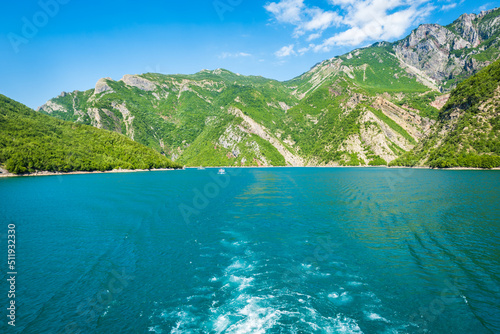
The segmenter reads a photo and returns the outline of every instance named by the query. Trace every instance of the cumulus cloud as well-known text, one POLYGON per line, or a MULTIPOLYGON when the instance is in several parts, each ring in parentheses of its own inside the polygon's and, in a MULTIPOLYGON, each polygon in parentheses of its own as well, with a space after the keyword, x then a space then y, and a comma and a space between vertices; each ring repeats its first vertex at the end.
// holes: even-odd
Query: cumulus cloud
POLYGON ((292 43, 292 45, 285 46, 276 52, 275 51, 275 55, 279 58, 282 58, 287 57, 293 55, 297 54, 296 53, 294 50, 294 46, 295 47, 292 43))
POLYGON ((277 22, 291 24, 296 27, 293 36, 297 38, 306 34, 311 34, 308 38, 313 39, 317 36, 321 36, 322 32, 330 27, 339 25, 341 21, 341 17, 336 13, 332 11, 325 11, 317 7, 310 8, 304 5, 304 0, 282 0, 277 3, 273 2, 265 6, 264 8, 273 15, 277 22))
POLYGON ((301 21, 301 13, 304 7, 304 0, 283 0, 277 3, 271 3, 265 6, 265 9, 273 14, 278 21, 286 23, 293 23, 291 24, 297 23, 301 21))
POLYGON ((402 37, 410 27, 423 22, 435 8, 431 5, 430 0, 327 0, 331 8, 326 10, 315 7, 308 7, 303 0, 281 0, 280 2, 267 4, 266 8, 278 22, 295 26, 293 37, 298 38, 306 34, 305 39, 308 43, 325 35, 329 31, 334 30, 320 43, 299 49, 300 55, 311 50, 317 52, 329 52, 333 46, 357 46, 379 40, 389 40, 402 37))
POLYGON ((349 4, 347 10, 348 14, 344 20, 349 29, 338 33, 327 39, 321 44, 314 48, 315 51, 329 51, 333 46, 342 45, 356 46, 369 41, 384 40, 388 40, 402 37, 411 26, 419 23, 430 14, 432 7, 428 6, 420 6, 416 4, 411 5, 407 8, 398 10, 391 13, 389 12, 401 6, 404 1, 396 0, 371 0, 367 1, 358 1, 353 4, 349 4))

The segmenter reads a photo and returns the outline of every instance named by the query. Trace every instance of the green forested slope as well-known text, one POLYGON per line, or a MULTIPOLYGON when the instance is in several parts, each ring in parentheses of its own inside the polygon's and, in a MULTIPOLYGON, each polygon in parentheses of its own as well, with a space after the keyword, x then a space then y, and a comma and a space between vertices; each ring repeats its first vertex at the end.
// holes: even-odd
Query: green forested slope
POLYGON ((451 94, 450 98, 440 113, 439 121, 431 135, 412 151, 407 153, 391 164, 397 166, 413 166, 422 165, 441 168, 458 167, 465 167, 488 168, 500 167, 500 59, 477 74, 459 84, 451 94))
POLYGON ((39 171, 57 171, 61 172, 80 171, 111 170, 117 168, 130 169, 179 168, 180 166, 155 151, 114 132, 97 129, 90 126, 72 123, 56 119, 34 111, 23 105, 0 94, 0 162, 8 171, 16 174, 39 171))

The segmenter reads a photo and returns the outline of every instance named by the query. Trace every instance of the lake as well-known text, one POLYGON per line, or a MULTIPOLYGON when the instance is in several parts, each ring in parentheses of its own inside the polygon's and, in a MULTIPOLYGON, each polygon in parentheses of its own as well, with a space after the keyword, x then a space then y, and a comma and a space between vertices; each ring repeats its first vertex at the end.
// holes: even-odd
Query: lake
POLYGON ((500 327, 500 173, 496 171, 453 171, 413 169, 362 168, 251 168, 247 169, 227 169, 227 175, 217 175, 217 169, 13 178, 0 179, 1 248, 4 252, 1 292, 2 325, 0 332, 27 333, 411 333, 499 333, 500 327), (8 326, 7 240, 8 224, 15 224, 16 246, 16 327, 8 326))

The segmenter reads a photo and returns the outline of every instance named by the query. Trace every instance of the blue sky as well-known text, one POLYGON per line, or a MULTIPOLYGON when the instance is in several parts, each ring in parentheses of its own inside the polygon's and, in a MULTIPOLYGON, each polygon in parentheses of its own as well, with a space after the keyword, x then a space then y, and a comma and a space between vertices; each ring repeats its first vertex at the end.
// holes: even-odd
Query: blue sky
POLYGON ((92 89, 99 78, 108 77, 118 81, 124 74, 136 74, 148 72, 192 74, 204 69, 223 68, 246 75, 259 75, 279 80, 288 80, 308 70, 318 62, 382 40, 393 41, 404 37, 421 23, 437 23, 446 25, 464 13, 471 13, 500 6, 500 0, 484 1, 460 0, 284 0, 265 1, 247 0, 160 1, 154 0, 131 1, 23 0, 3 3, 0 24, 0 93, 35 108, 64 91, 92 89))

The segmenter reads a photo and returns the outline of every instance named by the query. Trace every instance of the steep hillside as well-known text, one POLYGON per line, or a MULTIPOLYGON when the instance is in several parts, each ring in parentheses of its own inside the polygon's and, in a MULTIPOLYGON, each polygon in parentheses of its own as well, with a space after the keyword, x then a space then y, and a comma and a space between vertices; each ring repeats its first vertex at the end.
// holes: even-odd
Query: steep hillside
POLYGON ((484 11, 479 14, 465 14, 451 24, 445 27, 435 24, 425 24, 420 26, 404 39, 394 44, 393 49, 396 55, 404 64, 420 72, 431 80, 438 87, 443 91, 448 90, 466 78, 497 59, 500 53, 499 49, 500 43, 499 35, 500 31, 500 9, 484 11))
POLYGON ((84 92, 65 93, 40 108, 42 112, 64 119, 91 125, 125 134, 134 140, 153 148, 177 161, 193 165, 286 165, 284 154, 280 154, 279 150, 286 150, 268 127, 275 127, 274 119, 279 120, 289 107, 297 103, 297 99, 289 94, 281 83, 259 77, 245 77, 223 70, 205 71, 189 76, 170 76, 158 74, 126 75, 119 81, 101 78, 94 89, 84 92))
MULTIPOLYGON (((391 103, 378 94, 391 89, 393 93, 422 95, 429 91, 431 101, 434 97, 430 89, 400 71, 401 76, 381 79, 387 70, 377 60, 376 65, 348 65, 347 69, 332 74, 302 97, 291 84, 261 78, 240 76, 224 70, 205 71, 189 76, 171 76, 156 74, 125 76, 119 81, 101 78, 92 91, 65 93, 38 109, 52 116, 122 133, 138 142, 153 148, 174 160, 191 166, 202 165, 291 165, 295 166, 310 165, 367 164, 373 161, 384 164, 410 148, 423 136, 433 121, 428 118, 420 117, 418 113, 391 103)), ((311 79, 303 85, 312 84, 311 79)), ((360 54, 369 52, 363 49, 360 54)))
POLYGON ((499 60, 463 82, 452 92, 450 98, 440 114, 439 121, 430 136, 423 141, 413 150, 407 153, 391 164, 397 166, 427 166, 444 168, 455 167, 472 167, 489 168, 500 167, 500 60, 499 60))
POLYGON ((41 171, 57 171, 61 172, 80 171, 109 170, 117 168, 132 169, 167 168, 177 168, 181 167, 158 153, 121 135, 111 132, 84 125, 79 125, 59 120, 36 112, 0 94, 0 165, 5 164, 5 169, 14 174, 41 171))
POLYGON ((384 164, 393 160, 402 153, 412 148, 429 130, 438 114, 438 110, 430 106, 439 93, 418 82, 414 76, 398 66, 399 62, 395 57, 388 44, 381 43, 373 47, 357 50, 349 54, 322 62, 300 77, 285 83, 300 100, 299 104, 287 112, 289 124, 285 131, 301 149, 302 154, 309 158, 309 164, 324 164, 335 165, 335 162, 346 165, 384 164), (404 102, 422 100, 421 108, 404 102))
POLYGON ((273 165, 372 165, 387 164, 411 149, 429 134, 449 96, 446 92, 457 83, 488 65, 498 57, 499 9, 478 14, 464 15, 448 27, 436 25, 422 25, 403 40, 393 43, 379 43, 318 64, 305 74, 287 82, 280 82, 260 77, 247 77, 224 70, 203 71, 193 75, 163 75, 159 74, 127 75, 117 82, 107 78, 99 80, 94 89, 82 92, 63 93, 40 107, 39 111, 55 117, 122 133, 134 140, 150 147, 183 164, 192 166, 203 165, 250 166, 273 165))

